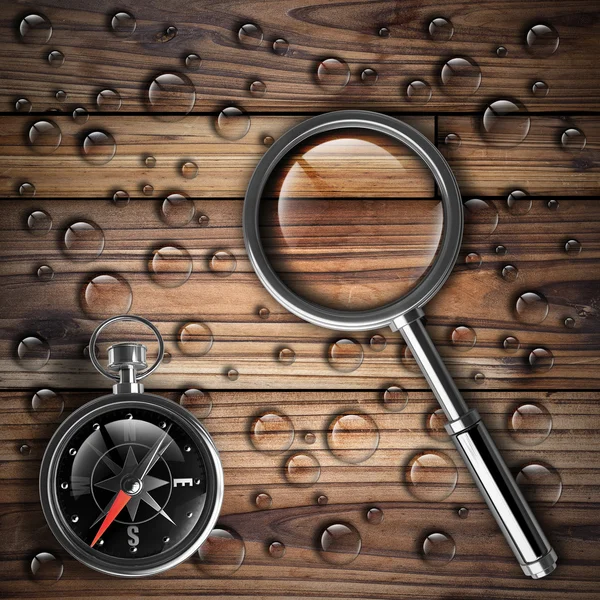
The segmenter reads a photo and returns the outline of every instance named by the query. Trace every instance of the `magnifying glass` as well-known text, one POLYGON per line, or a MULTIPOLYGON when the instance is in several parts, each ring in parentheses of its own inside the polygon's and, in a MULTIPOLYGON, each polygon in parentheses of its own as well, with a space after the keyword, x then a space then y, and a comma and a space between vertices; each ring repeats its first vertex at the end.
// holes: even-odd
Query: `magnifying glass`
POLYGON ((244 240, 251 264, 265 288, 287 310, 306 321, 332 330, 365 331, 387 327, 400 332, 448 419, 446 428, 525 574, 538 580, 556 569, 557 557, 493 442, 476 409, 469 408, 447 370, 425 328, 423 307, 447 280, 458 256, 463 234, 463 207, 459 188, 450 167, 435 146, 418 130, 392 117, 372 112, 349 110, 315 116, 290 129, 269 148, 254 171, 246 193, 243 218, 244 240), (432 182, 422 182, 424 172, 432 182))

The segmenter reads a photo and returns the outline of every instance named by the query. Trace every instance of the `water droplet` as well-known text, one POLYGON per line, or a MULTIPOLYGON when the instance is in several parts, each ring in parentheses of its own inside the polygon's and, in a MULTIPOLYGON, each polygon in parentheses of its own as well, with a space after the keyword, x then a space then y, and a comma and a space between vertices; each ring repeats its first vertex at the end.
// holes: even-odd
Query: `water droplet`
POLYGON ((97 258, 103 251, 105 243, 104 231, 95 223, 90 221, 79 221, 70 225, 67 229, 64 236, 64 252, 71 260, 87 261, 91 261, 97 258))
POLYGON ((101 165, 105 164, 111 161, 116 152, 117 146, 113 136, 109 133, 102 131, 95 131, 88 134, 83 141, 82 152, 85 159, 92 164, 101 165))
POLYGON ((268 550, 270 555, 274 558, 279 559, 284 557, 286 550, 285 546, 282 542, 275 541, 270 544, 268 550))
POLYGON ((129 193, 123 190, 119 190, 114 193, 113 198, 113 203, 118 207, 123 207, 129 204, 130 200, 129 193))
POLYGON ((329 449, 339 459, 348 463, 360 463, 371 457, 377 448, 379 441, 379 430, 371 417, 365 414, 343 413, 335 417, 331 422, 328 429, 327 438, 329 449))
POLYGON ((344 523, 334 523, 325 528, 320 537, 320 552, 323 559, 331 564, 342 565, 347 564, 355 560, 360 552, 362 544, 361 538, 358 532, 352 525, 344 523))
POLYGON ((148 156, 145 156, 143 161, 145 166, 149 168, 153 168, 155 167, 157 162, 155 157, 150 155, 146 155, 148 156))
POLYGON ((269 318, 270 314, 270 310, 268 308, 264 307, 263 307, 258 310, 258 314, 260 318, 265 319, 265 320, 269 318))
POLYGON ((67 98, 67 94, 66 92, 62 90, 58 90, 55 94, 56 99, 60 102, 64 102, 67 98))
POLYGON ((64 400, 61 395, 49 389, 41 389, 34 394, 31 401, 31 406, 34 418, 40 422, 56 422, 61 415, 64 409, 64 400))
POLYGON ((51 67, 55 68, 59 68, 64 64, 65 58, 63 53, 57 50, 53 50, 48 54, 47 59, 51 67))
POLYGON ((450 535, 443 533, 438 532, 427 535, 423 542, 422 550, 424 560, 428 563, 437 566, 442 566, 448 564, 454 558, 456 551, 456 547, 453 539, 450 535))
POLYGON ((552 429, 552 417, 545 407, 536 403, 527 402, 519 406, 515 409, 508 422, 508 429, 514 439, 524 446, 535 446, 540 444, 549 436, 552 429))
POLYGON ((117 111, 121 108, 122 104, 121 96, 117 91, 110 89, 106 89, 99 92, 96 99, 96 102, 99 110, 106 111, 117 111))
POLYGON ((473 378, 474 382, 478 385, 483 385, 485 382, 485 375, 479 372, 474 374, 473 378))
POLYGON ((406 91, 407 100, 416 104, 426 104, 430 99, 432 95, 432 90, 428 83, 420 80, 416 80, 408 84, 406 91))
POLYGON ((456 348, 462 351, 467 351, 471 349, 475 346, 477 339, 476 332, 470 327, 461 325, 455 328, 452 332, 451 336, 452 342, 456 348))
POLYGON ((286 365, 290 365, 294 363, 296 358, 295 353, 292 349, 286 348, 282 348, 278 354, 278 358, 279 362, 286 365))
POLYGON ((507 251, 506 247, 502 245, 498 245, 497 247, 496 245, 495 251, 497 255, 504 255, 508 252, 507 251))
POLYGON ((89 113, 84 107, 79 107, 73 110, 72 117, 75 123, 80 124, 86 124, 89 119, 89 113))
POLYGON ((157 40, 161 42, 161 43, 165 43, 170 41, 175 38, 178 32, 177 28, 174 26, 168 26, 163 32, 157 35, 157 40))
POLYGON ((527 110, 521 103, 516 100, 497 100, 490 104, 485 110, 482 121, 483 125, 483 135, 485 140, 495 146, 515 146, 522 142, 528 134, 530 129, 530 118, 527 110))
POLYGON ((406 481, 412 494, 419 499, 427 501, 441 501, 448 497, 455 489, 458 477, 458 473, 455 464, 446 454, 435 451, 426 451, 418 454, 411 459, 406 468, 406 481))
POLYGON ((465 214, 465 223, 468 229, 468 234, 490 234, 494 232, 498 224, 498 213, 494 205, 489 201, 478 199, 471 199, 464 202, 465 214))
POLYGON ((442 68, 441 73, 441 79, 445 92, 454 95, 472 95, 479 89, 482 79, 481 70, 478 64, 473 60, 469 58, 459 57, 455 57, 446 62, 442 68))
POLYGON ((207 227, 209 224, 209 217, 205 215, 200 215, 198 218, 198 220, 199 226, 203 227, 207 227))
POLYGON ((431 39, 438 41, 449 41, 452 37, 454 33, 454 27, 450 21, 441 17, 433 19, 429 24, 428 28, 431 39))
POLYGON ((319 495, 316 499, 318 505, 323 506, 328 504, 328 497, 325 495, 319 495))
POLYGON ((232 529, 226 529, 221 527, 213 529, 207 538, 200 547, 198 551, 199 565, 202 571, 207 575, 214 577, 224 577, 232 574, 238 570, 242 564, 245 556, 245 545, 239 534, 232 529))
POLYGON ((565 328, 566 327, 571 329, 574 328, 576 324, 575 319, 571 318, 572 317, 567 317, 564 321, 565 328))
POLYGON ((200 68, 202 61, 201 57, 197 54, 190 54, 185 57, 185 66, 190 70, 196 71, 200 68))
POLYGON ((533 96, 540 98, 546 97, 549 92, 549 87, 544 81, 538 81, 533 84, 531 89, 533 96))
POLYGON ((47 364, 50 357, 50 347, 46 341, 36 336, 28 336, 21 340, 17 348, 17 353, 20 365, 25 369, 30 370, 38 370, 42 368, 47 364))
POLYGON ((182 176, 186 179, 193 179, 197 176, 198 172, 198 167, 196 163, 191 161, 187 161, 181 164, 181 172, 182 176))
POLYGON ((548 201, 547 205, 548 209, 555 211, 558 210, 559 206, 559 202, 557 200, 553 199, 552 199, 548 201))
POLYGON ((383 511, 378 508, 374 507, 367 510, 366 517, 368 522, 373 525, 378 525, 382 523, 384 516, 383 511))
POLYGON ((23 113, 27 113, 31 112, 32 108, 32 104, 31 103, 28 99, 24 98, 19 98, 15 103, 15 108, 16 112, 23 113))
POLYGON ((328 361, 331 367, 338 371, 347 373, 352 372, 359 368, 363 361, 364 355, 361 344, 356 340, 349 338, 344 338, 338 340, 330 345, 328 351, 328 361))
POLYGON ((272 498, 269 494, 265 493, 259 493, 255 499, 255 503, 258 508, 263 510, 272 507, 272 498))
POLYGON ((33 44, 45 44, 50 40, 53 31, 51 23, 48 18, 40 14, 29 14, 20 21, 19 31, 22 41, 33 44))
POLYGON ((317 65, 316 77, 319 84, 325 91, 333 93, 340 92, 345 88, 349 81, 350 77, 350 70, 346 62, 341 59, 333 58, 328 58, 320 62, 317 65))
POLYGON ((453 150, 457 149, 461 146, 462 140, 458 134, 451 133, 446 136, 444 142, 447 147, 453 150))
POLYGON ((316 439, 316 435, 315 434, 311 432, 307 432, 304 437, 304 440, 306 443, 311 445, 315 443, 316 439))
POLYGON ((529 364, 535 372, 546 372, 551 370, 554 365, 554 357, 551 351, 544 348, 535 348, 529 355, 529 364))
POLYGON ((172 193, 162 202, 160 215, 162 220, 168 225, 172 227, 182 227, 191 222, 195 215, 195 206, 193 201, 186 195, 182 193, 172 193))
POLYGON ((263 40, 263 33, 260 27, 249 22, 241 27, 238 32, 238 40, 245 46, 251 48, 256 48, 260 46, 263 40))
POLYGON ((501 273, 504 280, 509 282, 513 282, 517 280, 519 273, 518 269, 514 266, 509 264, 503 267, 501 273))
POLYGON ((113 16, 111 20, 111 27, 113 32, 118 36, 125 37, 133 34, 136 28, 136 21, 133 15, 124 11, 120 11, 113 16))
POLYGON ((439 408, 432 411, 428 416, 426 422, 426 428, 428 433, 432 438, 437 439, 448 440, 448 435, 445 428, 447 421, 443 409, 439 408))
POLYGON ((534 462, 521 468, 516 477, 516 481, 525 497, 532 505, 543 506, 554 506, 558 501, 562 493, 563 485, 561 478, 557 470, 550 466, 538 462, 534 462))
POLYGON ((270 136, 266 136, 263 140, 263 144, 268 147, 272 145, 274 142, 274 138, 270 136))
POLYGON ((175 109, 188 115, 192 110, 194 106, 196 98, 196 93, 195 88, 190 79, 184 74, 172 72, 167 72, 154 77, 148 88, 148 99, 149 109, 155 113, 167 113, 175 109))
POLYGON ((91 317, 95 319, 105 319, 111 316, 115 316, 128 313, 131 307, 133 299, 132 289, 126 279, 118 274, 101 274, 95 276, 84 285, 81 292, 80 301, 83 310, 91 317))
POLYGON ((536 324, 543 322, 547 316, 549 311, 549 307, 548 302, 542 294, 534 292, 525 292, 518 297, 515 308, 518 318, 525 323, 536 324))
POLYGON ((30 567, 32 577, 37 581, 47 584, 51 584, 60 580, 63 574, 64 569, 62 561, 49 552, 40 552, 32 559, 30 567))
POLYGON ((148 269, 153 280, 163 287, 178 287, 184 284, 189 278, 191 274, 193 266, 192 258, 187 251, 183 247, 173 246, 164 246, 153 251, 148 263, 148 269))
POLYGON ((503 347, 507 353, 514 354, 519 350, 521 346, 520 342, 517 338, 513 336, 508 336, 510 337, 505 338, 503 342, 503 347))
POLYGON ((284 468, 285 476, 290 484, 306 486, 311 485, 317 482, 320 476, 321 471, 320 464, 312 454, 300 452, 292 455, 286 460, 284 468))
POLYGON ((526 37, 527 49, 531 54, 542 57, 548 57, 555 53, 559 45, 559 35, 557 31, 553 26, 544 24, 538 24, 529 29, 526 37))
POLYGON ((378 32, 379 37, 386 38, 388 38, 390 35, 390 31, 388 28, 384 27, 383 27, 379 29, 378 32))
POLYGON ((212 400, 209 394, 199 389, 193 388, 194 389, 189 389, 182 393, 179 400, 181 405, 192 413, 196 418, 201 419, 208 417, 212 409, 212 400))
POLYGON ((191 322, 182 326, 179 331, 177 343, 181 352, 189 356, 202 356, 208 353, 212 347, 214 339, 211 329, 205 323, 199 322, 191 322))
POLYGON ((54 277, 54 272, 51 266, 43 265, 38 268, 37 272, 37 276, 40 281, 46 282, 51 281, 54 277))
POLYGON ((19 447, 19 451, 21 455, 26 456, 30 455, 31 451, 31 450, 30 446, 26 444, 23 444, 19 447))
POLYGON ((32 149, 39 154, 51 154, 57 149, 61 142, 62 138, 62 134, 60 128, 54 122, 46 120, 42 120, 33 124, 29 130, 28 136, 32 149))
POLYGON ((227 369, 226 374, 227 378, 232 382, 236 381, 239 377, 239 373, 236 369, 230 368, 231 369, 227 369))
POLYGON ((587 142, 586 137, 579 129, 573 128, 569 128, 562 133, 561 138, 561 144, 563 148, 570 151, 577 152, 582 151, 585 147, 587 142))
POLYGON ((528 197, 528 193, 523 190, 514 190, 507 196, 507 205, 510 213, 516 215, 522 215, 527 214, 531 210, 532 204, 532 199, 528 197))
POLYGON ((400 412, 406 408, 408 401, 408 394, 406 390, 399 386, 389 386, 383 393, 383 404, 386 409, 391 412, 400 412))
POLYGON ((258 80, 251 83, 249 87, 250 94, 255 97, 263 97, 267 90, 266 86, 262 81, 258 81, 258 80))
POLYGON ((378 72, 371 68, 366 68, 361 73, 361 80, 364 84, 369 86, 374 85, 378 82, 378 72))
POLYGON ((294 428, 290 418, 283 414, 277 412, 269 411, 255 418, 252 424, 250 434, 250 438, 253 445, 257 450, 266 451, 282 452, 290 448, 294 438, 294 428))
POLYGON ((387 345, 387 341, 385 337, 381 335, 377 334, 370 338, 369 344, 372 350, 376 352, 380 352, 386 349, 387 345))
POLYGON ((273 43, 272 48, 274 53, 280 56, 284 56, 288 54, 289 48, 289 44, 286 40, 282 38, 277 38, 273 43))
POLYGON ((465 264, 469 269, 474 270, 478 270, 482 263, 482 258, 479 254, 475 252, 470 252, 465 257, 465 264))
POLYGON ((498 57, 503 58, 507 56, 508 52, 508 50, 503 46, 499 46, 496 50, 496 54, 498 57))
POLYGON ((219 135, 225 139, 233 141, 241 139, 248 133, 251 123, 250 118, 246 112, 239 108, 231 106, 224 109, 218 115, 215 125, 216 130, 219 135))
POLYGON ((469 513, 469 509, 465 507, 462 507, 457 510, 459 518, 464 519, 465 519, 468 517, 469 513))
POLYGON ((35 196, 36 190, 35 186, 29 182, 25 182, 19 186, 19 195, 25 197, 31 197, 35 196))
POLYGON ((142 191, 145 196, 152 196, 154 192, 154 188, 153 186, 149 184, 145 184, 142 188, 142 191))
POLYGON ((224 277, 231 275, 235 270, 237 266, 237 261, 234 255, 228 251, 222 250, 214 252, 208 264, 210 270, 217 275, 224 277))

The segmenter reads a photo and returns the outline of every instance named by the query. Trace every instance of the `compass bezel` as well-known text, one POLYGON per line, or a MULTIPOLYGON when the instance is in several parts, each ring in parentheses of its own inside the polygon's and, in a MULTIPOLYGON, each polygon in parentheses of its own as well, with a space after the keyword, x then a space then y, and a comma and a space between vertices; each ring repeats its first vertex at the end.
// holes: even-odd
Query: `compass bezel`
POLYGON ((174 402, 153 394, 141 393, 107 394, 89 402, 69 415, 53 435, 44 454, 40 471, 40 498, 44 515, 52 533, 66 551, 84 565, 105 574, 129 578, 151 576, 174 567, 194 554, 207 537, 218 519, 224 494, 224 476, 218 452, 208 432, 190 412, 174 402), (206 467, 206 504, 201 517, 186 538, 176 546, 157 555, 141 558, 113 558, 85 544, 65 522, 60 509, 57 490, 57 471, 59 462, 70 440, 81 427, 103 412, 123 409, 140 409, 154 411, 171 420, 185 430, 197 445, 206 467))

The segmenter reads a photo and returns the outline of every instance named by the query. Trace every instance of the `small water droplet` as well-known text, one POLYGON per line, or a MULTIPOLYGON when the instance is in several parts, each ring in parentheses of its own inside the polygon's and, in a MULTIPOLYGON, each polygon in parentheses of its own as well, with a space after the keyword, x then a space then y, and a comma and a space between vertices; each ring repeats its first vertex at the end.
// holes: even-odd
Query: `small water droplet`
POLYGON ((96 99, 96 103, 99 110, 106 111, 117 111, 121 108, 122 104, 121 96, 117 91, 110 89, 106 89, 99 92, 96 99))
POLYGON ((165 43, 170 41, 175 38, 178 32, 177 28, 174 26, 168 26, 164 31, 157 35, 157 40, 161 42, 161 43, 165 43))
POLYGON ((183 247, 173 246, 164 246, 153 251, 148 263, 148 269, 153 280, 160 285, 167 288, 178 287, 184 284, 189 278, 191 274, 193 266, 192 258, 187 251, 183 247))
POLYGON ((19 27, 19 31, 22 41, 33 44, 46 44, 51 38, 53 30, 52 25, 49 19, 43 15, 34 13, 26 16, 21 21, 19 27))
POLYGON ((31 103, 28 99, 24 98, 19 98, 15 103, 15 111, 21 113, 27 113, 31 112, 32 108, 32 104, 31 103))
POLYGON ((142 191, 145 196, 152 196, 154 192, 154 187, 150 184, 146 184, 142 187, 142 191))
POLYGON ((104 249, 105 243, 104 231, 95 223, 90 221, 79 221, 68 226, 64 236, 64 251, 68 258, 72 260, 85 261, 91 261, 100 256, 104 249))
POLYGON ((551 370, 554 365, 554 357, 551 351, 544 348, 535 348, 529 355, 529 363, 534 372, 547 372, 551 370))
POLYGON ((227 369, 226 374, 227 378, 232 382, 236 381, 239 377, 239 373, 236 369, 230 368, 231 369, 227 369))
POLYGON ((580 152, 585 148, 587 141, 586 136, 579 129, 573 128, 569 128, 562 133, 561 138, 561 144, 564 149, 574 152, 580 152))
POLYGON ((29 141, 32 148, 37 154, 51 154, 57 149, 61 142, 62 138, 62 133, 59 127, 54 122, 46 120, 36 121, 30 128, 28 135, 29 141))
POLYGON ((454 27, 450 21, 442 17, 437 17, 430 22, 428 28, 431 39, 438 41, 449 41, 452 37, 454 33, 454 27))
POLYGON ((390 35, 390 31, 387 27, 383 27, 379 29, 378 32, 379 37, 384 38, 388 38, 390 35))
POLYGON ((245 46, 251 48, 256 48, 260 46, 263 40, 263 33, 260 27, 249 22, 241 27, 238 32, 238 40, 245 46))
POLYGON ((177 343, 181 352, 189 356, 202 356, 208 353, 211 349, 214 341, 214 337, 211 330, 208 325, 202 322, 190 322, 182 326, 179 331, 177 343))
POLYGON ((526 42, 528 51, 535 56, 544 57, 548 57, 555 53, 559 45, 559 35, 557 31, 553 26, 544 24, 539 24, 530 28, 526 36, 526 42))
POLYGON ((37 268, 37 276, 40 281, 46 282, 51 281, 54 277, 54 271, 51 266, 44 265, 37 268))
POLYGON ((474 374, 473 378, 474 382, 478 385, 483 385, 485 382, 485 375, 479 372, 474 374))
POLYGON ((307 432, 304 437, 304 440, 306 443, 311 445, 315 443, 316 439, 316 435, 315 434, 311 432, 307 432))
POLYGON ((454 57, 446 62, 442 68, 440 77, 446 93, 453 95, 461 95, 466 96, 474 94, 479 89, 482 78, 481 70, 478 64, 472 59, 463 57, 454 57))
POLYGON ((328 361, 331 367, 338 371, 347 373, 352 372, 359 368, 363 362, 364 354, 361 344, 356 340, 349 338, 344 338, 338 340, 330 345, 328 349, 328 361))
POLYGON ((469 509, 465 507, 462 507, 457 510, 459 518, 464 519, 465 519, 468 517, 469 513, 469 509))
POLYGON ((19 448, 19 451, 21 455, 26 456, 30 455, 31 451, 31 450, 30 446, 26 444, 22 444, 19 448))
POLYGON ((490 234, 494 232, 498 224, 499 217, 495 206, 489 201, 478 199, 471 199, 464 202, 465 214, 465 223, 468 229, 468 234, 490 234))
POLYGON ((60 102, 64 102, 67 98, 67 92, 66 92, 62 90, 58 90, 55 94, 55 98, 60 102))
POLYGON ((439 532, 428 534, 423 542, 422 551, 424 560, 428 563, 435 566, 442 566, 451 562, 455 555, 456 551, 455 543, 452 537, 447 534, 439 532))
POLYGON ((24 182, 24 183, 20 185, 18 191, 19 191, 19 195, 23 197, 31 197, 35 196, 36 190, 35 186, 32 184, 28 182, 24 182))
POLYGON ((201 57, 197 54, 190 54, 185 57, 184 63, 186 67, 190 70, 195 71, 199 69, 201 65, 202 61, 201 57))
POLYGON ((561 478, 557 470, 550 466, 538 462, 534 462, 521 468, 516 477, 516 481, 526 499, 533 505, 550 507, 555 505, 558 501, 562 493, 563 485, 561 478))
POLYGON ((372 350, 376 352, 380 352, 386 349, 387 345, 387 341, 385 337, 379 334, 376 334, 370 338, 369 344, 372 350))
POLYGON ((17 349, 17 354, 19 359, 19 363, 24 369, 36 371, 42 368, 47 364, 50 357, 50 347, 46 341, 39 337, 35 336, 29 336, 22 339, 19 343, 17 349))
POLYGON ((231 106, 222 110, 219 114, 216 120, 215 127, 218 134, 225 139, 233 141, 243 138, 249 131, 251 123, 250 118, 246 112, 238 107, 231 106))
POLYGON ((191 161, 187 161, 182 163, 180 168, 182 176, 186 179, 193 179, 197 176, 198 172, 198 167, 196 163, 191 161))
POLYGON ((418 499, 428 501, 440 501, 445 499, 454 491, 458 478, 458 474, 455 464, 446 454, 435 451, 425 451, 416 455, 411 459, 406 468, 406 481, 412 494, 418 499))
POLYGON ((263 140, 263 144, 268 147, 272 145, 274 142, 274 138, 270 136, 266 136, 263 140))
POLYGON ((445 138, 444 142, 447 147, 453 150, 457 149, 461 146, 462 140, 458 134, 450 133, 445 138))
POLYGON ((81 292, 80 301, 82 308, 86 314, 95 319, 105 319, 109 317, 128 313, 132 304, 133 296, 131 287, 125 278, 118 274, 114 273, 112 274, 100 274, 95 276, 84 285, 81 292))
POLYGON ((515 336, 509 336, 503 340, 503 347, 507 353, 514 354, 519 350, 521 346, 520 342, 515 336))
POLYGON ((522 215, 527 214, 531 210, 532 204, 532 199, 529 197, 527 192, 523 190, 514 190, 507 196, 507 205, 510 213, 516 215, 522 215))
POLYGON ((566 327, 571 329, 574 328, 576 324, 575 319, 571 318, 572 317, 567 317, 564 321, 565 328, 566 327))
POLYGON ((70 456, 76 456, 77 452, 78 451, 74 448, 70 448, 68 452, 70 456))
POLYGON ((467 326, 462 325, 457 327, 452 331, 451 338, 453 345, 458 349, 462 351, 467 351, 473 348, 476 344, 477 338, 475 330, 467 326))
POLYGON ((555 211, 558 210, 559 206, 559 202, 557 200, 553 199, 552 199, 548 201, 547 205, 548 209, 555 211))
POLYGON ((334 523, 325 528, 321 534, 320 539, 320 552, 323 559, 327 562, 338 565, 344 565, 349 563, 356 559, 360 552, 362 544, 362 541, 359 533, 351 524, 345 523, 334 523))
POLYGON ((542 294, 534 292, 525 292, 518 297, 515 308, 518 318, 525 323, 536 324, 543 322, 547 316, 549 311, 549 307, 548 302, 542 294))
POLYGON ((209 217, 206 215, 200 215, 198 218, 198 223, 200 227, 207 227, 209 224, 209 217))
POLYGON ((274 558, 279 559, 284 557, 286 550, 285 546, 282 542, 275 541, 270 544, 268 550, 270 555, 274 558))
POLYGON ((391 412, 401 412, 408 405, 408 394, 406 390, 397 385, 388 387, 383 393, 383 404, 386 409, 391 412))
POLYGON ((64 64, 65 58, 63 53, 57 50, 53 50, 48 54, 47 59, 51 67, 55 68, 59 68, 64 64))
POLYGON ((448 435, 445 429, 445 424, 448 422, 442 409, 439 408, 431 411, 426 420, 426 428, 429 435, 435 439, 448 440, 448 435))
POLYGON ((123 207, 128 205, 130 201, 129 193, 123 190, 119 190, 114 193, 113 198, 113 203, 118 207, 123 207))
POLYGON ((475 252, 470 252, 465 257, 465 265, 471 270, 475 270, 479 269, 482 263, 482 258, 479 254, 475 252))
POLYGON ((28 217, 27 223, 29 231, 33 234, 39 236, 45 235, 51 230, 53 222, 51 216, 46 211, 40 210, 35 210, 28 217))
POLYGON ((202 571, 207 575, 214 577, 225 577, 232 574, 238 570, 242 564, 245 556, 245 545, 243 540, 236 531, 219 527, 212 530, 207 538, 200 547, 198 551, 199 565, 202 571))
MULTIPOLYGON (((166 113, 176 110, 188 114, 192 111, 196 98, 196 90, 190 79, 182 73, 166 72, 154 77, 149 85, 147 98, 150 110, 155 113, 166 113)), ((177 116, 172 118, 181 118, 181 116, 177 116)))
POLYGON ((508 50, 503 46, 499 46, 496 50, 496 54, 498 57, 503 58, 507 56, 508 52, 508 50))
POLYGON ((92 164, 103 165, 111 161, 115 154, 117 149, 116 142, 111 134, 103 131, 94 131, 85 136, 82 147, 82 152, 85 159, 92 164))
POLYGON ((35 420, 48 423, 57 421, 64 409, 64 400, 61 395, 49 389, 41 389, 34 394, 31 401, 31 406, 35 420))
POLYGON ((260 318, 265 319, 265 320, 269 318, 270 314, 270 310, 269 309, 265 307, 261 307, 258 311, 258 314, 260 318))
POLYGON ((267 90, 266 86, 262 81, 258 81, 258 80, 251 83, 249 87, 250 94, 255 97, 263 97, 267 90))
POLYGON ((325 495, 319 495, 316 499, 318 505, 323 506, 328 504, 328 497, 325 495))
POLYGON ((134 33, 137 24, 133 15, 125 11, 119 11, 111 18, 111 26, 113 33, 121 37, 125 37, 134 33))
POLYGON ((331 422, 328 429, 327 438, 329 449, 337 458, 345 462, 354 464, 362 462, 371 457, 377 448, 379 441, 379 431, 373 419, 369 415, 347 412, 336 416, 331 422))
POLYGON ((278 354, 278 358, 279 362, 285 365, 290 365, 294 363, 296 358, 295 353, 292 349, 286 348, 282 348, 278 354))
POLYGON ((265 493, 258 493, 255 499, 255 503, 258 508, 262 510, 270 508, 272 505, 272 498, 269 494, 265 493))
POLYGON ((286 40, 282 38, 277 38, 273 43, 272 48, 274 53, 280 56, 284 56, 288 54, 289 48, 289 44, 286 40))
POLYGON ((535 446, 540 444, 550 435, 552 428, 552 417, 546 408, 539 404, 531 402, 526 402, 517 407, 508 420, 508 429, 514 439, 521 444, 525 446, 535 446))
POLYGON ((212 400, 209 394, 199 389, 193 388, 194 389, 189 389, 182 393, 179 401, 182 406, 191 412, 196 418, 201 419, 208 417, 212 409, 212 400))
POLYGON ((501 273, 504 280, 509 282, 513 282, 517 280, 519 273, 518 269, 514 266, 509 264, 503 267, 501 273))
POLYGON ((497 255, 504 255, 508 252, 507 251, 506 247, 502 245, 498 245, 497 247, 496 245, 495 251, 497 255))
POLYGON ((333 58, 328 58, 318 63, 317 67, 316 76, 317 81, 324 90, 331 93, 341 92, 345 88, 349 81, 350 77, 350 70, 346 62, 341 59, 333 58))
POLYGON ((367 510, 366 517, 368 522, 373 525, 377 525, 381 524, 384 518, 384 514, 382 510, 378 508, 374 507, 367 510))
POLYGON ((285 463, 284 470, 287 481, 291 484, 305 486, 311 485, 317 482, 320 476, 321 470, 319 462, 312 454, 300 452, 294 454, 287 459, 285 463))
POLYGON ((407 100, 415 104, 426 104, 430 99, 432 95, 432 90, 428 83, 420 80, 415 80, 408 84, 406 91, 407 100))
POLYGON ((482 121, 484 139, 492 145, 509 147, 517 145, 523 141, 529 133, 531 122, 527 109, 517 100, 509 100, 503 99, 494 101, 485 109, 482 121))
POLYGON ((40 552, 32 559, 30 567, 32 578, 39 582, 47 584, 51 584, 60 580, 63 574, 64 568, 62 561, 49 552, 40 552))
POLYGON ((257 450, 266 451, 282 452, 290 448, 294 438, 294 428, 290 418, 283 414, 273 411, 269 411, 255 418, 252 424, 250 432, 250 439, 253 445, 257 450))
POLYGON ((208 264, 210 270, 217 275, 224 277, 231 275, 235 270, 237 266, 237 261, 235 257, 231 252, 224 250, 220 250, 213 253, 208 264))
POLYGON ((549 87, 544 81, 538 81, 533 84, 531 89, 533 96, 540 98, 546 97, 549 92, 549 87))
POLYGON ((155 157, 151 155, 148 155, 144 157, 143 162, 145 166, 149 168, 153 168, 155 167, 157 162, 155 157))
POLYGON ((182 193, 172 193, 162 203, 160 212, 161 218, 166 224, 172 227, 182 227, 191 222, 195 214, 195 206, 193 201, 186 195, 182 193))
POLYGON ((89 119, 89 113, 84 107, 79 107, 73 110, 72 117, 75 123, 80 124, 86 124, 89 119))
POLYGON ((369 86, 374 85, 377 83, 379 75, 375 70, 371 68, 366 68, 361 73, 361 80, 364 84, 369 86))

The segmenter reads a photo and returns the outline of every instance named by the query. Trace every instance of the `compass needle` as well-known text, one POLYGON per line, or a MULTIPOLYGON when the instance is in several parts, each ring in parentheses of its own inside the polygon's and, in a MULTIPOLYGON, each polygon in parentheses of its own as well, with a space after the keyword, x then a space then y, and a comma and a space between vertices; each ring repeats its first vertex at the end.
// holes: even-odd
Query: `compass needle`
POLYGON ((117 495, 112 504, 94 539, 89 546, 93 547, 115 519, 132 497, 121 490, 117 495))

